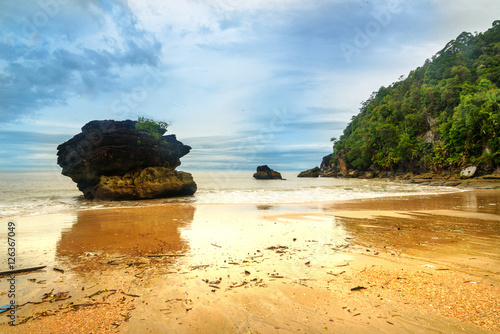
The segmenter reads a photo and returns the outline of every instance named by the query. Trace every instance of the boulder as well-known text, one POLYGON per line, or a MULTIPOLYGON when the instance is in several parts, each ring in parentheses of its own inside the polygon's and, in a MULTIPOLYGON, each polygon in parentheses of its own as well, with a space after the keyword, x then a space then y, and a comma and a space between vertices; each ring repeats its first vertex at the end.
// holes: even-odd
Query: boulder
POLYGON ((461 178, 469 178, 474 176, 477 170, 477 167, 475 166, 469 166, 469 167, 462 169, 460 173, 461 178))
POLYGON ((180 163, 180 158, 188 153, 191 148, 177 140, 175 135, 163 136, 157 138, 147 131, 136 129, 136 121, 127 120, 123 121, 103 120, 105 121, 92 121, 83 126, 81 132, 66 142, 58 146, 58 157, 57 162, 62 168, 62 174, 72 178, 86 199, 139 199, 176 196, 193 194, 196 190, 196 185, 188 173, 173 171, 180 163), (150 180, 148 185, 144 182, 147 174, 150 180), (179 187, 179 183, 183 183, 185 187, 179 187))
POLYGON ((338 172, 334 170, 330 170, 326 171, 323 171, 321 174, 322 177, 336 177, 338 176, 338 172))
POLYGON ((347 174, 344 176, 351 178, 357 178, 359 176, 360 172, 357 170, 356 170, 350 169, 352 170, 348 170, 347 174))
POLYGON ((298 177, 319 177, 320 173, 321 173, 321 169, 318 167, 314 167, 314 168, 304 171, 300 172, 298 175, 298 177))
POLYGON ((366 179, 373 179, 375 177, 375 173, 372 171, 368 171, 364 172, 361 176, 361 178, 366 179))
POLYGON ((86 189, 91 192, 88 197, 93 197, 105 200, 128 200, 157 198, 192 195, 197 190, 197 186, 190 173, 170 169, 163 167, 147 167, 147 168, 120 176, 101 176, 98 183, 93 187, 86 189))
POLYGON ((261 165, 263 166, 258 166, 256 170, 256 173, 253 174, 253 177, 257 179, 282 179, 282 177, 280 173, 276 171, 273 170, 266 165, 261 165))

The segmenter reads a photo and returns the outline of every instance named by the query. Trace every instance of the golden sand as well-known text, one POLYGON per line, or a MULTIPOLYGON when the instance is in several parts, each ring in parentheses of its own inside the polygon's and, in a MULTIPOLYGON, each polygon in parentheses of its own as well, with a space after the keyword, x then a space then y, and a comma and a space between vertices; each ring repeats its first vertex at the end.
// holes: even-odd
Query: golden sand
MULTIPOLYGON (((289 205, 262 207, 253 206, 172 204, 154 207, 97 210, 77 212, 73 225, 62 230, 55 244, 50 264, 66 270, 60 273, 49 267, 45 270, 16 276, 18 293, 17 326, 7 326, 7 317, 2 317, 1 332, 10 333, 306 333, 489 333, 500 332, 500 191, 476 191, 428 197, 399 198, 340 203, 322 203, 306 207, 289 205)), ((33 254, 30 263, 43 262, 43 256, 33 254)), ((46 259, 53 250, 46 249, 46 259)))

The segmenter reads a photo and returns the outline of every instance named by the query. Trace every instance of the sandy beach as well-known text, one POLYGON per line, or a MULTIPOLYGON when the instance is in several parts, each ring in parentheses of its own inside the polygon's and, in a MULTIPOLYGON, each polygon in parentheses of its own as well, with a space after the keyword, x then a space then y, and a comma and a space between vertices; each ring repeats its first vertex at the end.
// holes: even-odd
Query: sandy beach
MULTIPOLYGON (((322 203, 266 205, 208 204, 175 203, 128 208, 106 208, 39 216, 16 217, 19 268, 47 266, 42 270, 16 275, 16 326, 9 326, 8 311, 1 316, 0 332, 7 333, 382 333, 500 333, 500 194, 499 190, 472 190, 447 194, 322 203)), ((8 304, 9 276, 2 276, 0 283, 3 304, 8 304)))

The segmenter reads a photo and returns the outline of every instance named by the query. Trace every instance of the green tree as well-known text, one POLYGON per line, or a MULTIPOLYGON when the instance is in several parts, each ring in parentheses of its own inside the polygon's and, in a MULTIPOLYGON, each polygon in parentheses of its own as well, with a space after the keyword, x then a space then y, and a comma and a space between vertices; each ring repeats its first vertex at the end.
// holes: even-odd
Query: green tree
POLYGON ((439 52, 420 67, 410 72, 406 79, 402 78, 387 87, 382 87, 361 104, 360 113, 353 117, 341 136, 333 142, 333 160, 340 156, 349 168, 364 170, 369 168, 394 169, 408 168, 411 164, 423 170, 433 169, 452 168, 472 163, 488 168, 495 168, 500 165, 500 21, 495 21, 492 28, 485 32, 472 34, 465 32, 450 42, 439 52))
POLYGON ((137 121, 134 127, 138 130, 147 132, 152 135, 155 139, 160 139, 164 134, 167 130, 169 123, 164 121, 155 121, 155 120, 139 116, 137 121))

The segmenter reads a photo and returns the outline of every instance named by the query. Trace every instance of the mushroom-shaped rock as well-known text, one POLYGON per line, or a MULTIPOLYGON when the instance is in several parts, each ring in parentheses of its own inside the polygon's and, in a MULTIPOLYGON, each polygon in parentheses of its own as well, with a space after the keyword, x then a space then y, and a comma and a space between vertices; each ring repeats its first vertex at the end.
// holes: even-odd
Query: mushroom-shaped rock
POLYGON ((196 191, 196 186, 190 174, 173 170, 180 165, 180 158, 188 153, 191 148, 177 140, 175 135, 163 136, 155 136, 147 131, 141 130, 136 127, 136 121, 127 120, 123 121, 106 120, 102 121, 92 121, 83 126, 81 132, 66 142, 58 146, 58 158, 57 162, 62 168, 62 174, 72 178, 86 199, 127 200, 190 195, 196 191))

